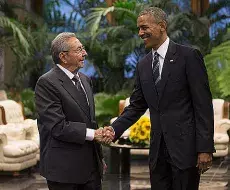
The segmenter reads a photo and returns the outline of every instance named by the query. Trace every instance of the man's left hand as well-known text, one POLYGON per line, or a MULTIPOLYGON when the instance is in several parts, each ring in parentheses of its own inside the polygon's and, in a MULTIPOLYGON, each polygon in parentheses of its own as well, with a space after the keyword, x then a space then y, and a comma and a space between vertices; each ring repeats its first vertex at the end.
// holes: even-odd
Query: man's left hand
POLYGON ((208 170, 212 165, 212 153, 198 153, 197 167, 199 168, 199 173, 202 174, 208 170))

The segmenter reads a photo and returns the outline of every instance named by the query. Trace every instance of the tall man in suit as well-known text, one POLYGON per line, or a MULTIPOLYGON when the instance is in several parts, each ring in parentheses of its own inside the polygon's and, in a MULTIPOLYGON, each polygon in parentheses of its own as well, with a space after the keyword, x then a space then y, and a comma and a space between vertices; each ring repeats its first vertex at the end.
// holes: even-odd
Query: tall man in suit
POLYGON ((177 44, 170 40, 167 35, 167 21, 165 11, 155 7, 151 7, 142 11, 137 20, 137 25, 139 29, 139 35, 144 41, 146 48, 151 48, 151 51, 136 65, 136 73, 135 86, 132 94, 130 98, 130 104, 112 125, 112 127, 105 127, 103 133, 104 137, 104 141, 108 140, 113 127, 115 134, 115 141, 128 128, 149 108, 150 112, 151 126, 151 134, 149 160, 151 185, 153 190, 197 190, 199 185, 200 174, 206 171, 212 164, 212 154, 214 150, 214 143, 213 138, 214 128, 212 98, 209 87, 208 78, 202 55, 198 50, 177 44))
POLYGON ((38 125, 40 136, 40 167, 41 175, 47 179, 47 183, 50 190, 101 190, 101 181, 104 165, 100 143, 102 130, 98 129, 95 120, 95 112, 93 95, 90 78, 77 71, 84 66, 84 59, 87 54, 82 44, 76 37, 74 33, 60 33, 52 42, 51 49, 52 57, 55 64, 54 68, 39 78, 35 90, 36 104, 38 115, 38 125))

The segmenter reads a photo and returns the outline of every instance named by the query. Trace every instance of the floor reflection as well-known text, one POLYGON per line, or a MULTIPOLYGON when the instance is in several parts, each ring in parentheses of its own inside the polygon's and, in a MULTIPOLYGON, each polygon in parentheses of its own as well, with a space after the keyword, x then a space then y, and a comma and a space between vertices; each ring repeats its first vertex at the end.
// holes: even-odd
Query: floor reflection
MULTIPOLYGON (((131 165, 131 176, 129 177, 125 176, 121 176, 117 174, 106 174, 103 184, 103 190, 150 190, 150 187, 147 158, 143 160, 132 160, 131 165)), ((27 171, 22 173, 17 177, 13 177, 9 175, 0 175, 0 190, 48 190, 45 179, 39 175, 36 169, 30 173, 27 171)), ((230 190, 227 185, 230 183, 230 173, 229 167, 230 163, 229 158, 224 159, 223 161, 215 160, 213 168, 209 170, 206 174, 202 175, 201 180, 200 190, 230 190)))

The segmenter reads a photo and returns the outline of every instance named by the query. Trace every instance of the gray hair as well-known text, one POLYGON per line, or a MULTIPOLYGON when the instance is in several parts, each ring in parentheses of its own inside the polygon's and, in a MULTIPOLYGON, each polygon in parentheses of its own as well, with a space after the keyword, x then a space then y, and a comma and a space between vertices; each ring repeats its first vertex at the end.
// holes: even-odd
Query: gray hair
POLYGON ((142 11, 139 13, 138 17, 140 17, 140 16, 149 14, 150 15, 154 17, 152 18, 154 18, 156 22, 159 22, 164 21, 167 25, 167 14, 161 9, 157 7, 149 7, 147 8, 146 8, 142 11))
POLYGON ((70 47, 69 48, 68 40, 73 37, 75 37, 77 36, 73 33, 68 32, 64 32, 59 34, 58 34, 52 42, 51 45, 51 52, 52 58, 55 64, 58 64, 60 60, 59 57, 59 53, 64 51, 68 51, 70 47))

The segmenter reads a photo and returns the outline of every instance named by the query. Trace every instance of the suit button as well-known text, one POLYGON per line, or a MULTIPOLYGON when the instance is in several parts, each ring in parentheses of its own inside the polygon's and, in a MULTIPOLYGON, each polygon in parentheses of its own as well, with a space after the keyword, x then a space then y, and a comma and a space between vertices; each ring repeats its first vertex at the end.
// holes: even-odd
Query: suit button
POLYGON ((164 132, 165 135, 167 135, 167 132, 164 132))

